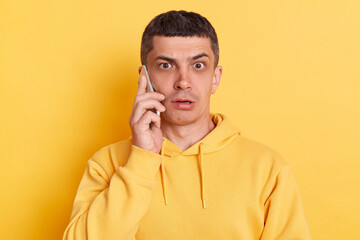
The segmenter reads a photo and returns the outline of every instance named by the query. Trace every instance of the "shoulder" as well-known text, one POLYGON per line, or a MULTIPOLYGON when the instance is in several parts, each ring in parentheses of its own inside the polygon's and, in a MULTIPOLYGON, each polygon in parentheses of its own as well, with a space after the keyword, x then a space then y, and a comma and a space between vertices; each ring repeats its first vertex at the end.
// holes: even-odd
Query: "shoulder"
MULTIPOLYGON (((239 156, 236 160, 240 162, 241 166, 249 173, 249 177, 263 189, 264 196, 268 196, 277 184, 286 180, 292 179, 292 175, 290 167, 287 161, 285 161, 282 155, 278 152, 272 148, 262 143, 249 139, 245 137, 239 136, 234 142, 235 146, 238 150, 238 156, 239 156)), ((290 181, 294 182, 293 180, 290 181)))
POLYGON ((94 153, 94 154, 89 161, 90 161, 94 162, 102 167, 107 173, 116 171, 115 170, 115 169, 126 164, 126 162, 130 154, 132 143, 131 139, 130 138, 128 139, 113 143, 103 147, 94 153))
POLYGON ((241 159, 249 162, 249 164, 255 165, 259 168, 263 167, 269 169, 267 170, 273 169, 271 170, 279 169, 283 167, 289 165, 284 159, 281 154, 272 148, 264 144, 254 140, 239 135, 233 142, 234 149, 236 149, 238 157, 241 156, 241 159))

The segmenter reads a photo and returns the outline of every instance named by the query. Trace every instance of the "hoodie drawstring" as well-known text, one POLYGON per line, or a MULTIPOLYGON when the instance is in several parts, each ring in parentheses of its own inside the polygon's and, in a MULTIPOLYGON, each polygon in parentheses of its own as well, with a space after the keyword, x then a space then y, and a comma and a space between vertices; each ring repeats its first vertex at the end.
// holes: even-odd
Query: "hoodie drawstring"
POLYGON ((199 147, 200 163, 201 179, 201 196, 203 209, 205 209, 205 192, 204 179, 204 175, 203 158, 203 147, 206 145, 202 142, 201 141, 199 147))
MULTIPOLYGON (((199 162, 200 167, 201 183, 200 181, 201 189, 201 194, 202 206, 204 210, 205 208, 205 195, 204 176, 204 168, 203 153, 203 149, 206 143, 200 142, 199 147, 199 156, 200 164, 199 162)), ((160 167, 161 173, 162 183, 163 193, 165 204, 166 205, 168 205, 168 202, 166 192, 166 181, 165 174, 164 155, 164 146, 166 142, 166 140, 164 137, 163 142, 161 149, 161 163, 160 167)))
POLYGON ((164 157, 164 144, 166 143, 166 139, 164 137, 163 139, 163 143, 161 147, 161 165, 160 165, 162 181, 163 194, 165 203, 166 205, 168 204, 166 192, 166 187, 165 182, 166 182, 165 178, 165 174, 164 157))

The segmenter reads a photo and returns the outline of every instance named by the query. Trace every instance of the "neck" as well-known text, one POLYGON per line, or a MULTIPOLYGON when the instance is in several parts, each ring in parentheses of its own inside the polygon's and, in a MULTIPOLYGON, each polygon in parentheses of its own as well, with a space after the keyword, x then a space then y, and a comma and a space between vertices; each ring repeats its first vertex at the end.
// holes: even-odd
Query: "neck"
POLYGON ((215 128, 215 125, 209 116, 203 120, 188 124, 184 125, 180 125, 170 124, 165 121, 162 121, 161 126, 164 136, 184 151, 202 139, 215 128))

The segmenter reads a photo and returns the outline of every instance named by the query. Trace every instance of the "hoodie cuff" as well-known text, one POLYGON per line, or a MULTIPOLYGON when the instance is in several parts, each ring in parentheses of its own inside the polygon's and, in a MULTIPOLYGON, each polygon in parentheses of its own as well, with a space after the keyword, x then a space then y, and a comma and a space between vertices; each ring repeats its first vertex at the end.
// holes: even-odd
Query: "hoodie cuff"
POLYGON ((131 150, 128 161, 124 167, 130 171, 142 177, 154 179, 156 174, 159 170, 161 162, 161 155, 145 150, 136 146, 132 145, 131 150))

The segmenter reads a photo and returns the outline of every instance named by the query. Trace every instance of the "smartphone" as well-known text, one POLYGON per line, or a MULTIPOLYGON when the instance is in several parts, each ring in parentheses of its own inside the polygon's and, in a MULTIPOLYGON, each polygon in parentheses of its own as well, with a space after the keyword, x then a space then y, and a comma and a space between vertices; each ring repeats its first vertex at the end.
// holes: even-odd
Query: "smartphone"
MULTIPOLYGON (((147 69, 145 65, 143 65, 140 73, 139 79, 142 77, 140 76, 145 76, 147 80, 147 91, 151 92, 155 92, 152 84, 150 80, 149 75, 147 69)), ((151 110, 156 113, 159 117, 160 116, 160 112, 155 109, 151 110)))

